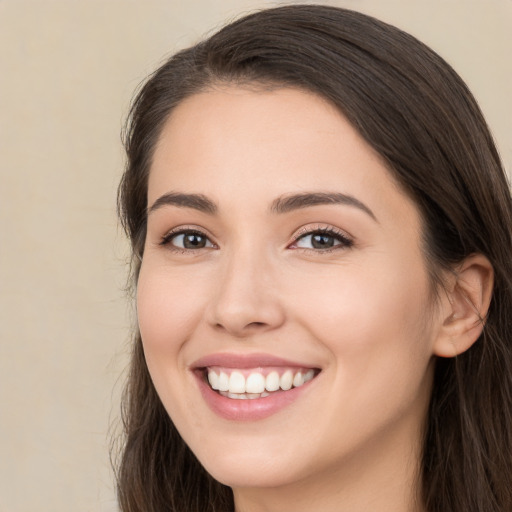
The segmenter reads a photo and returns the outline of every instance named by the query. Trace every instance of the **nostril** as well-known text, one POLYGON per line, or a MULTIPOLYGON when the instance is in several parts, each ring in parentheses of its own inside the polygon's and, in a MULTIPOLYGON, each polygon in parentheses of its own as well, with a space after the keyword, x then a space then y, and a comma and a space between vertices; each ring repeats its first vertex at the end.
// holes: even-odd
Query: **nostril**
MULTIPOLYGON (((264 322, 251 322, 242 327, 243 330, 245 330, 253 328, 258 328, 267 326, 268 325, 264 322)), ((219 322, 215 324, 215 327, 219 329, 224 329, 226 328, 223 324, 219 322)))

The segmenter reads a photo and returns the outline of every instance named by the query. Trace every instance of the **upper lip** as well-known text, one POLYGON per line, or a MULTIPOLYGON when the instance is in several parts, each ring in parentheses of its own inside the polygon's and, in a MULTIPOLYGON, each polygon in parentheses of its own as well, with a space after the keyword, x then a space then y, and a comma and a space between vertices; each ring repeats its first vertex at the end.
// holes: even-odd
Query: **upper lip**
POLYGON ((247 354, 225 353, 216 353, 202 357, 194 362, 191 366, 192 369, 197 369, 215 366, 231 368, 247 369, 252 368, 272 366, 306 368, 317 368, 308 363, 293 361, 268 354, 260 353, 247 354))

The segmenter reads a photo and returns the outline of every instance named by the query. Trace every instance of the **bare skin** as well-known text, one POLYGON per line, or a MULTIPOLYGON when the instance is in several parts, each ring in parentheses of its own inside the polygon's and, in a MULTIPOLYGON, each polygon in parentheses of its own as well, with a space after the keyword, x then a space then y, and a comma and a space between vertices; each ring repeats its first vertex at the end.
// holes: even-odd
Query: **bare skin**
MULTIPOLYGON (((160 137, 150 173, 148 197, 148 233, 138 287, 138 318, 149 370, 163 404, 188 445, 208 471, 221 482, 233 488, 237 512, 296 512, 318 510, 325 512, 423 512, 417 491, 421 437, 430 394, 434 356, 464 350, 478 334, 477 327, 457 345, 454 310, 461 302, 446 293, 435 305, 421 245, 421 222, 417 207, 394 182, 382 161, 337 110, 317 96, 293 89, 260 91, 229 87, 214 89, 188 98, 174 110, 160 137), (242 356, 264 354, 315 369, 316 376, 297 398, 264 418, 240 421, 218 415, 205 400, 195 362, 213 354, 242 356)), ((486 298, 480 283, 493 282, 481 259, 463 268, 484 310, 486 298)), ((470 314, 461 305, 458 319, 470 314)))

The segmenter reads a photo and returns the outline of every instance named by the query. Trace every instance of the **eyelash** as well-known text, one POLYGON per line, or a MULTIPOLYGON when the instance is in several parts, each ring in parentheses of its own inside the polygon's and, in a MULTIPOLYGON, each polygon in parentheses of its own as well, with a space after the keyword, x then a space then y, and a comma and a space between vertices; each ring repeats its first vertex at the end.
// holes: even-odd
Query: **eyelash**
MULTIPOLYGON (((337 250, 348 249, 354 245, 353 240, 345 233, 333 227, 325 227, 319 226, 317 227, 302 227, 293 237, 293 241, 287 246, 292 249, 318 253, 330 253, 337 250), (320 235, 330 236, 340 243, 329 248, 321 249, 298 247, 292 247, 308 236, 320 235)), ((181 253, 188 253, 195 252, 199 249, 182 248, 175 246, 171 243, 174 238, 180 235, 194 235, 205 238, 215 248, 217 247, 204 232, 196 228, 181 227, 171 231, 164 235, 159 243, 160 246, 165 246, 174 252, 181 253)))
POLYGON ((339 250, 348 249, 354 245, 354 241, 344 232, 336 228, 332 227, 319 226, 312 228, 311 226, 307 226, 300 229, 294 237, 292 244, 288 247, 292 247, 295 245, 301 240, 309 236, 320 235, 330 236, 340 243, 339 244, 329 248, 320 249, 296 247, 293 249, 317 253, 321 253, 324 254, 339 250))
POLYGON ((210 237, 200 230, 196 228, 192 227, 182 227, 172 230, 165 235, 164 235, 159 243, 160 246, 164 246, 168 247, 172 251, 178 253, 182 253, 189 254, 196 251, 198 249, 193 249, 183 248, 175 246, 171 243, 174 238, 180 235, 195 235, 204 238, 208 241, 216 248, 215 244, 211 242, 210 237))

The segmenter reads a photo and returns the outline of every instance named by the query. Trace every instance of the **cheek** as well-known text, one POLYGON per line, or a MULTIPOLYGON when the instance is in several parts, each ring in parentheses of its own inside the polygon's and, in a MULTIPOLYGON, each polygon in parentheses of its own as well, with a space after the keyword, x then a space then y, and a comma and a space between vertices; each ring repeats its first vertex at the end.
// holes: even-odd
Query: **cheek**
POLYGON ((400 375, 409 377, 420 369, 424 371, 431 355, 432 331, 428 313, 430 305, 429 283, 424 266, 416 262, 403 264, 404 259, 387 258, 383 254, 378 265, 365 265, 336 269, 327 276, 310 283, 302 283, 307 293, 298 294, 296 315, 313 336, 328 348, 334 363, 343 370, 340 375, 357 378, 362 375, 368 375, 373 380, 389 371, 395 372, 398 367, 400 375))
POLYGON ((151 365, 151 359, 167 355, 175 357, 184 341, 190 336, 201 317, 204 309, 199 298, 203 295, 197 287, 197 280, 177 279, 164 265, 161 269, 142 265, 137 288, 137 317, 148 364, 151 365))
POLYGON ((182 398, 190 387, 192 378, 183 358, 183 349, 203 315, 203 307, 198 299, 204 294, 188 279, 179 279, 166 266, 143 264, 139 277, 137 289, 137 317, 146 361, 153 384, 166 410, 177 426, 200 422, 201 420, 182 398))
POLYGON ((332 445, 358 445, 376 431, 392 424, 402 418, 413 418, 423 414, 430 394, 432 329, 427 314, 430 296, 428 282, 421 268, 418 273, 387 265, 388 272, 384 274, 375 273, 366 267, 359 272, 353 267, 345 273, 340 273, 323 282, 317 282, 313 292, 304 297, 296 315, 315 340, 328 350, 331 360, 324 377, 327 381, 325 402, 333 405, 323 418, 325 431, 332 432, 331 425, 336 425, 332 445), (356 431, 347 426, 347 417, 359 425, 356 431))

